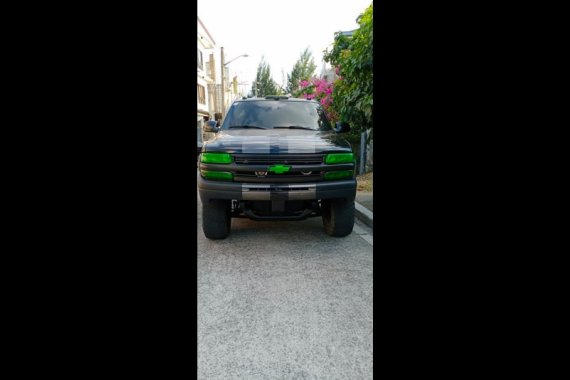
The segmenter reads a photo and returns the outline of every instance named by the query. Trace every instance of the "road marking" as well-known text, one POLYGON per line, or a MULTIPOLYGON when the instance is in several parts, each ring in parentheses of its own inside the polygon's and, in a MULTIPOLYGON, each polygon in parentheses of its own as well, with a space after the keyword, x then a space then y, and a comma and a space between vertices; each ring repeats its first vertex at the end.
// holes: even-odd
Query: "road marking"
POLYGON ((362 238, 366 241, 371 245, 373 246, 373 236, 372 236, 369 234, 362 228, 356 224, 355 224, 353 228, 353 231, 362 238))

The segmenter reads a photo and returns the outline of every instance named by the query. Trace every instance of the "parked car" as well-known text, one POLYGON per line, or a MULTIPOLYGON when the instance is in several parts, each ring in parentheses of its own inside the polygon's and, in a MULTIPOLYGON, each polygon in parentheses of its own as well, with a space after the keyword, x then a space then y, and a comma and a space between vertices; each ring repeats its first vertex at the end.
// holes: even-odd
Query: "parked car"
POLYGON ((214 121, 207 121, 203 131, 215 133, 214 139, 203 143, 199 159, 198 189, 203 209, 202 226, 205 236, 211 239, 221 239, 229 236, 232 218, 247 218, 260 221, 273 220, 303 220, 309 217, 322 217, 325 232, 332 236, 342 237, 351 233, 354 225, 354 201, 356 193, 355 158, 349 143, 342 137, 342 133, 350 130, 348 124, 339 122, 333 129, 318 101, 268 95, 264 98, 243 99, 233 102, 221 127, 214 121))

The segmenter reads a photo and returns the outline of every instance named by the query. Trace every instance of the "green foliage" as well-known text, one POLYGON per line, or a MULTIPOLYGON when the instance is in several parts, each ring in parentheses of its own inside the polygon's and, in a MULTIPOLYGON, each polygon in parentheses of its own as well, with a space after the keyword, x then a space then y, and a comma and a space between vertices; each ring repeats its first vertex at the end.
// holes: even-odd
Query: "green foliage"
POLYGON ((335 81, 333 91, 333 106, 342 121, 348 122, 351 126, 352 140, 356 141, 361 132, 370 129, 369 139, 372 139, 373 123, 373 5, 371 4, 357 19, 359 27, 352 36, 344 36, 340 32, 336 33, 333 47, 331 51, 326 50, 323 59, 336 68, 339 78, 335 81))
POLYGON ((252 89, 253 95, 259 97, 263 97, 269 95, 273 95, 277 94, 277 88, 276 84, 273 80, 271 75, 270 68, 269 64, 265 62, 263 57, 258 67, 256 77, 253 84, 252 89))
POLYGON ((314 76, 316 68, 312 55, 308 47, 301 53, 300 57, 293 67, 291 74, 287 76, 287 86, 286 91, 292 94, 299 89, 299 82, 302 80, 307 80, 314 76))

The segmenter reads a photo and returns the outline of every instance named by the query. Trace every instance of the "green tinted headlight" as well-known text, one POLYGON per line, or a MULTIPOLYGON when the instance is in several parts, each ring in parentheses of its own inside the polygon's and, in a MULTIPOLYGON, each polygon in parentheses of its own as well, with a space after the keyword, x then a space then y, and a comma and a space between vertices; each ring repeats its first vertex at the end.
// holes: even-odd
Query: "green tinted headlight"
POLYGON ((335 153, 331 154, 327 154, 325 157, 324 162, 327 164, 333 164, 350 163, 354 162, 354 154, 352 153, 335 153))
POLYGON ((201 170, 201 173, 204 178, 214 180, 229 180, 229 181, 233 180, 233 174, 230 172, 223 172, 215 171, 201 170))
POLYGON ((350 170, 345 170, 341 171, 338 171, 326 172, 324 176, 325 181, 326 180, 334 180, 353 177, 352 176, 354 171, 350 170))
POLYGON ((230 154, 226 153, 220 153, 213 152, 209 153, 202 153, 201 156, 201 162, 204 163, 227 164, 232 162, 232 158, 230 154))

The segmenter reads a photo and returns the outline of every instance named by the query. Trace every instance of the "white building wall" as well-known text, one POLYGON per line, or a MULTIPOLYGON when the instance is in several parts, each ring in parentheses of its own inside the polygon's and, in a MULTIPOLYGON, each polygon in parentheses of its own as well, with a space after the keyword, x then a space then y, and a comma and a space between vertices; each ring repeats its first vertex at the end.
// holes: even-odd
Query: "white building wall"
MULTIPOLYGON (((221 75, 222 71, 221 58, 221 49, 216 44, 203 22, 198 17, 198 50, 202 52, 203 60, 203 68, 198 68, 198 84, 206 87, 206 105, 201 104, 197 104, 198 110, 209 112, 211 118, 213 119, 216 112, 221 112, 222 105, 221 102, 221 75), (207 67, 212 54, 214 58, 214 74, 211 73, 211 68, 207 67), (217 89, 217 93, 212 93, 213 88, 217 89)), ((224 97, 225 110, 227 111, 232 102, 239 97, 239 85, 237 93, 233 87, 233 80, 234 74, 229 66, 224 67, 224 82, 225 86, 224 97)), ((226 61, 234 57, 229 57, 225 54, 226 61)), ((241 78, 237 78, 238 82, 241 78)))
POLYGON ((200 19, 198 19, 198 24, 197 47, 198 51, 197 74, 198 77, 197 84, 203 87, 204 103, 200 103, 199 97, 197 97, 197 109, 199 114, 205 114, 211 116, 211 110, 214 106, 211 104, 211 97, 208 91, 208 84, 214 83, 214 79, 209 74, 208 66, 210 59, 210 54, 215 52, 215 42, 200 19))
POLYGON ((324 62, 319 76, 320 78, 325 80, 329 83, 333 83, 337 78, 335 71, 335 69, 330 67, 325 63, 324 62))
POLYGON ((215 42, 200 19, 198 17, 197 50, 198 59, 197 66, 197 85, 203 87, 203 103, 200 102, 200 98, 197 87, 197 144, 200 148, 205 140, 203 131, 204 121, 204 117, 206 116, 213 120, 214 116, 214 107, 213 100, 215 94, 210 93, 211 84, 215 83, 208 66, 210 59, 210 55, 216 51, 216 47, 215 42))

